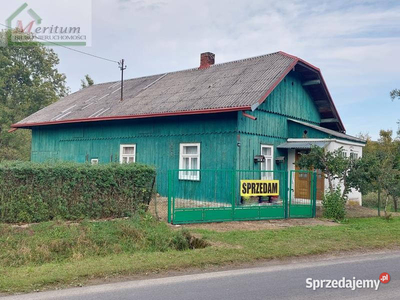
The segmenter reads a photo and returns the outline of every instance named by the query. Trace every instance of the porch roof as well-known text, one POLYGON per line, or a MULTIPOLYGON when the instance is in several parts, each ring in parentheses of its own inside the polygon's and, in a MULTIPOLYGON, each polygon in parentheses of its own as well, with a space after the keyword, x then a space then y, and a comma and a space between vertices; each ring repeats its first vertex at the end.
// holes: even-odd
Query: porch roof
POLYGON ((277 148, 282 149, 311 149, 312 146, 324 147, 330 142, 318 141, 306 141, 302 142, 287 142, 277 146, 277 148))
POLYGON ((326 128, 313 124, 307 122, 301 121, 294 119, 288 118, 288 121, 302 125, 316 130, 324 133, 328 135, 329 137, 330 138, 335 137, 344 139, 356 142, 365 144, 366 142, 365 140, 343 133, 326 128))

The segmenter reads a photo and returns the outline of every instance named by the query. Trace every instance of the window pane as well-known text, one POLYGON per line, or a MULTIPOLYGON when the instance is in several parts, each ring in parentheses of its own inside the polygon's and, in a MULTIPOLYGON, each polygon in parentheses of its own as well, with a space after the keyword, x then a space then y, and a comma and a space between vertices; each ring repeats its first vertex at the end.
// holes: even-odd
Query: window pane
POLYGON ((186 154, 195 154, 199 153, 197 151, 197 146, 184 146, 183 149, 183 153, 186 154))
POLYGON ((135 147, 123 147, 123 154, 135 154, 135 147))
POLYGON ((358 154, 353 152, 350 153, 350 158, 354 160, 358 158, 358 154))
POLYGON ((266 159, 266 170, 272 170, 272 160, 270 159, 266 159))
POLYGON ((198 159, 196 158, 192 158, 191 170, 192 169, 198 169, 198 159))
POLYGON ((122 160, 123 163, 127 163, 127 157, 123 157, 122 160))
POLYGON ((183 158, 182 168, 185 169, 189 169, 189 158, 183 158))
POLYGON ((272 150, 271 152, 272 149, 268 147, 263 147, 262 150, 262 155, 269 156, 273 155, 272 154, 272 150))
POLYGON ((132 156, 128 158, 128 162, 131 163, 135 162, 134 161, 134 157, 132 156))

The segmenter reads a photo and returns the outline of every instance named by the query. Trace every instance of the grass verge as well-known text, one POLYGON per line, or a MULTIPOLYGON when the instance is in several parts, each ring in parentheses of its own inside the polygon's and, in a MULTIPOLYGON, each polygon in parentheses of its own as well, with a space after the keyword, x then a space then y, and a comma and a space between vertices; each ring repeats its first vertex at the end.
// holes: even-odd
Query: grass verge
POLYGON ((293 227, 279 230, 236 231, 219 232, 201 229, 189 229, 196 236, 202 236, 212 246, 201 249, 189 250, 190 246, 187 237, 187 231, 173 230, 162 223, 156 222, 147 216, 141 219, 110 222, 85 222, 75 225, 69 225, 62 223, 46 223, 22 229, 1 226, 0 246, 7 254, 2 251, 0 258, 0 292, 25 292, 58 285, 74 285, 83 284, 89 279, 113 276, 139 274, 212 265, 221 265, 229 263, 244 263, 262 259, 270 259, 345 251, 380 249, 400 246, 400 217, 387 221, 379 218, 359 219, 351 219, 345 224, 334 226, 293 227), (20 254, 41 246, 64 241, 61 245, 67 247, 69 241, 71 250, 63 250, 59 247, 51 248, 47 259, 38 259, 32 254, 20 254), (9 256, 18 254, 12 262, 9 256), (139 234, 131 228, 136 228, 139 234))

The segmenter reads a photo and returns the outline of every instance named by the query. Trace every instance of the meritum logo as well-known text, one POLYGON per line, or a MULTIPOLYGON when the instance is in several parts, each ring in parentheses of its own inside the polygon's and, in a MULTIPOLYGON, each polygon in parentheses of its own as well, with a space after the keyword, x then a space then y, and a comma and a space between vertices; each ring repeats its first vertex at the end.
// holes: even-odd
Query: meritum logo
POLYGON ((14 42, 22 42, 34 40, 44 44, 53 46, 57 45, 80 46, 87 46, 91 43, 89 37, 91 29, 91 0, 79 0, 70 0, 68 5, 65 3, 57 3, 57 9, 54 8, 50 10, 48 5, 46 5, 49 0, 42 0, 40 5, 36 4, 34 8, 30 8, 27 3, 24 3, 15 10, 7 17, 6 22, 7 27, 11 29, 19 29, 11 34, 14 42), (73 7, 80 7, 79 14, 72 10, 73 7), (71 4, 75 1, 77 6, 71 4))
POLYGON ((351 279, 347 279, 344 277, 339 280, 318 280, 311 278, 306 278, 306 288, 315 290, 320 289, 349 289, 353 291, 357 289, 371 289, 378 290, 381 280, 365 280, 357 279, 354 277, 351 279))

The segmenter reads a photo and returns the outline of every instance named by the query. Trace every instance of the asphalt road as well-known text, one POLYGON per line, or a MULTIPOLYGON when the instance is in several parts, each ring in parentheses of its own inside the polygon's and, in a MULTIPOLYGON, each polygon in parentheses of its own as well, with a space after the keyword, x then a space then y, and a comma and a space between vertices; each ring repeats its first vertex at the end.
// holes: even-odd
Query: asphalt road
POLYGON ((4 300, 16 299, 21 300, 29 299, 33 300, 40 299, 75 300, 79 299, 92 300, 107 300, 144 299, 159 300, 226 299, 233 300, 256 299, 383 299, 400 299, 400 251, 354 256, 343 258, 334 258, 297 262, 288 262, 269 266, 263 263, 263 267, 171 277, 115 283, 62 290, 5 297, 4 300), (378 290, 372 289, 319 289, 315 290, 306 288, 306 278, 321 279, 352 279, 359 279, 378 280, 381 273, 388 272, 392 279, 386 284, 380 283, 378 290))

